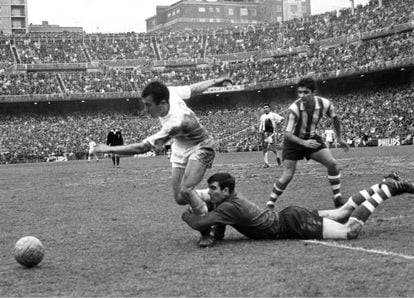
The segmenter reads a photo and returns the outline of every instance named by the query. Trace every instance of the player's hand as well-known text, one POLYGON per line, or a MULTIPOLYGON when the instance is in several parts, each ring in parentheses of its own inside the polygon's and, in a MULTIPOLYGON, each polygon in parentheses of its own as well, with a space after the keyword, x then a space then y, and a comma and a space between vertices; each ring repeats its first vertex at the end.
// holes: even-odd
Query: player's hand
POLYGON ((96 153, 105 153, 109 152, 110 148, 111 147, 104 144, 98 144, 94 147, 93 151, 96 153))
POLYGON ((321 144, 317 142, 317 141, 313 139, 308 139, 310 140, 305 140, 303 146, 307 148, 317 149, 318 148, 322 145, 321 144))
POLYGON ((341 139, 340 141, 339 139, 339 144, 343 150, 344 152, 348 152, 350 148, 348 144, 345 140, 341 139))

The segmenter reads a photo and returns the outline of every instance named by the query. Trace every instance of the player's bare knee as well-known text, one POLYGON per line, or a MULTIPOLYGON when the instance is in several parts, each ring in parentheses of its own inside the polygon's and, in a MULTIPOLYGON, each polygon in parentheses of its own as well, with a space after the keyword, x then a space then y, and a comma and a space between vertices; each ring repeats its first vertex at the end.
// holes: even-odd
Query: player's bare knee
POLYGON ((325 165, 328 170, 328 172, 332 172, 337 173, 339 171, 338 167, 337 162, 334 158, 333 160, 328 161, 325 165))
POLYGON ((188 200, 189 201, 185 193, 180 190, 174 197, 175 200, 178 205, 184 205, 188 204, 188 200))
POLYGON ((192 189, 187 187, 181 187, 177 196, 175 199, 176 199, 177 204, 182 205, 188 204, 190 201, 192 189))

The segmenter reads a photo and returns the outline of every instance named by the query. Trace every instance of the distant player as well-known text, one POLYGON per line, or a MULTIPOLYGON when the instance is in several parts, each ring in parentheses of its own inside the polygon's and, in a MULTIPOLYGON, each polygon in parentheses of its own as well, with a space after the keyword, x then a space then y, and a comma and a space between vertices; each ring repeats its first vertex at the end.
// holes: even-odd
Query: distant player
POLYGON ((275 183, 271 193, 270 198, 266 205, 270 208, 274 208, 276 200, 280 197, 294 176, 298 160, 306 158, 307 160, 312 159, 324 165, 327 169, 329 182, 333 192, 333 198, 335 207, 339 207, 345 203, 340 191, 340 172, 336 161, 320 136, 316 134, 317 125, 324 115, 332 119, 333 124, 338 143, 345 151, 349 151, 349 146, 346 141, 342 138, 341 131, 341 123, 337 114, 331 101, 325 98, 316 95, 316 82, 311 78, 303 78, 298 83, 297 89, 299 98, 289 108, 289 114, 286 123, 283 146, 283 158, 284 168, 282 176, 275 183))
POLYGON ((328 148, 332 148, 334 143, 334 137, 335 133, 333 129, 332 129, 330 125, 329 125, 327 129, 324 131, 325 139, 326 144, 328 148))
POLYGON ((95 158, 97 163, 99 160, 99 159, 96 153, 95 152, 96 142, 94 142, 94 141, 90 139, 90 137, 88 138, 89 142, 88 158, 88 162, 90 162, 93 155, 95 158))
POLYGON ((279 146, 277 137, 278 133, 277 129, 280 124, 283 120, 283 117, 276 113, 271 111, 270 105, 266 103, 263 106, 264 113, 261 115, 259 123, 259 133, 261 134, 264 165, 265 168, 270 167, 268 159, 268 152, 271 151, 276 155, 277 164, 281 165, 280 147, 279 146))
MULTIPOLYGON (((208 213, 206 203, 202 200, 202 196, 209 200, 208 190, 195 190, 196 186, 200 183, 207 169, 211 167, 215 156, 214 141, 199 121, 194 112, 186 105, 185 100, 196 94, 200 93, 213 86, 230 80, 226 78, 219 78, 198 83, 188 86, 168 87, 163 83, 156 81, 150 83, 142 90, 142 96, 147 112, 154 118, 158 117, 162 126, 160 131, 138 143, 114 147, 99 144, 95 147, 97 152, 107 152, 132 155, 145 153, 157 146, 163 146, 172 140, 170 161, 172 165, 172 183, 174 199, 180 205, 190 205, 194 213, 202 216, 208 213)), ((207 247, 214 244, 214 238, 210 236, 210 228, 201 231, 202 236, 199 242, 200 247, 207 247)))
POLYGON ((182 219, 192 228, 196 230, 202 230, 214 225, 221 225, 220 233, 214 235, 218 239, 224 239, 225 226, 229 225, 245 236, 252 239, 339 239, 344 240, 357 238, 362 228, 369 217, 382 202, 392 197, 406 193, 414 193, 414 184, 407 181, 402 181, 392 174, 381 182, 361 191, 355 195, 350 197, 346 204, 338 209, 316 211, 311 211, 301 207, 290 206, 278 212, 268 208, 262 209, 247 199, 235 193, 235 178, 228 173, 217 173, 208 178, 209 194, 215 208, 203 217, 189 211, 182 213, 182 219))
MULTIPOLYGON (((107 140, 106 144, 109 146, 113 146, 115 135, 115 129, 113 129, 109 131, 107 136, 107 140)), ((112 161, 113 163, 113 167, 117 166, 116 165, 116 154, 112 153, 111 156, 112 161)))
MULTIPOLYGON (((120 129, 115 129, 114 135, 112 143, 112 146, 122 146, 124 143, 121 131, 120 129)), ((119 154, 116 154, 115 157, 115 161, 116 167, 120 167, 120 158, 119 154)))

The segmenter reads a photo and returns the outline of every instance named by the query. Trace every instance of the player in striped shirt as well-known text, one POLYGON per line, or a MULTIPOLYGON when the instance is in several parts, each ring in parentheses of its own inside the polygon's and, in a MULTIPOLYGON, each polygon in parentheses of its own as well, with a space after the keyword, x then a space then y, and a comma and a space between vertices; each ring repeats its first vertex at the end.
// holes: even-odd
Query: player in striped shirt
POLYGON ((391 174, 379 183, 361 191, 352 197, 340 208, 331 210, 311 211, 301 207, 290 206, 278 212, 268 208, 262 209, 252 202, 235 192, 235 178, 228 173, 217 173, 208 178, 209 194, 212 202, 215 206, 206 216, 200 216, 188 211, 182 213, 182 219, 192 228, 196 230, 203 230, 213 225, 221 225, 221 233, 214 236, 218 239, 223 239, 226 225, 230 225, 239 232, 249 238, 254 239, 340 239, 344 240, 357 238, 362 228, 369 217, 382 202, 395 196, 407 193, 414 193, 414 183, 407 181, 403 181, 397 176, 391 174))
POLYGON ((268 152, 271 151, 276 155, 276 160, 279 166, 281 162, 280 150, 277 138, 277 128, 283 120, 282 116, 276 113, 271 111, 270 105, 266 103, 263 106, 264 113, 261 115, 259 123, 259 133, 261 133, 264 164, 265 168, 271 167, 268 160, 268 152))
POLYGON ((289 112, 284 135, 283 154, 284 168, 282 176, 277 180, 273 187, 269 200, 266 204, 268 208, 274 208, 276 200, 280 197, 294 176, 298 160, 306 158, 307 160, 312 159, 324 165, 327 169, 329 182, 333 192, 333 198, 335 207, 339 207, 345 203, 340 191, 340 172, 337 165, 337 161, 333 157, 329 148, 327 148, 323 140, 316 132, 318 124, 324 115, 331 118, 338 143, 345 151, 349 151, 349 146, 346 141, 342 138, 341 131, 341 123, 337 114, 331 101, 315 94, 316 88, 316 82, 311 78, 303 78, 298 83, 297 89, 299 97, 289 108, 289 112))

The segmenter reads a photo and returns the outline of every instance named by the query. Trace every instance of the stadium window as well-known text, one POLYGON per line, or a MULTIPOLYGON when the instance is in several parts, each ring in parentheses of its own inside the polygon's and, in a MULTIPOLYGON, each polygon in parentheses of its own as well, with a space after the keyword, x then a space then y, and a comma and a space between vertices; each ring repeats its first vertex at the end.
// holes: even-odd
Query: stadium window
POLYGON ((200 17, 199 22, 204 23, 206 22, 206 19, 205 18, 201 18, 200 17))
POLYGON ((257 16, 257 10, 256 9, 252 9, 251 11, 251 15, 255 17, 257 16))
POLYGON ((214 19, 209 19, 209 22, 212 23, 214 22, 214 19))
POLYGON ((228 11, 228 15, 233 16, 234 14, 234 10, 231 8, 229 8, 228 11))
POLYGON ((217 2, 217 0, 207 0, 207 2, 217 2))
POLYGON ((180 9, 177 9, 176 12, 177 16, 180 12, 180 9))
POLYGON ((216 12, 219 13, 220 12, 220 8, 218 7, 216 7, 216 12))
POLYGON ((206 11, 205 7, 199 7, 198 11, 201 12, 206 12, 206 11))
POLYGON ((167 16, 168 18, 171 17, 171 13, 168 13, 167 16))
POLYGON ((214 13, 214 8, 213 7, 209 7, 209 11, 210 13, 214 13))
POLYGON ((243 16, 247 16, 248 14, 248 9, 246 8, 241 8, 240 11, 240 15, 243 16))

